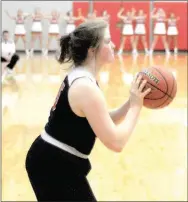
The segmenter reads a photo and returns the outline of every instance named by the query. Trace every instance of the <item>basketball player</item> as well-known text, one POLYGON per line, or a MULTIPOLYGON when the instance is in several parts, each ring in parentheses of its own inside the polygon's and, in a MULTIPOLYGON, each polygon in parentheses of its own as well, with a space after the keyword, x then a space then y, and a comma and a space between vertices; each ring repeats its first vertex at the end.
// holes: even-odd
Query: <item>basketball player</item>
POLYGON ((168 25, 167 33, 168 39, 168 46, 170 47, 172 40, 174 44, 174 53, 176 54, 178 53, 178 49, 177 40, 178 35, 177 22, 180 18, 175 16, 175 14, 174 13, 170 13, 170 17, 171 18, 167 19, 168 25))
POLYGON ((154 49, 159 37, 163 38, 162 39, 163 44, 167 55, 170 55, 170 50, 169 52, 168 44, 166 40, 166 16, 165 11, 161 8, 159 8, 157 12, 155 13, 157 14, 154 14, 156 10, 155 7, 151 14, 152 20, 153 18, 156 22, 154 29, 154 39, 151 46, 150 53, 152 55, 154 49))
POLYGON ((46 49, 43 54, 46 55, 48 54, 49 47, 51 42, 54 37, 57 42, 60 36, 59 26, 59 22, 60 16, 61 16, 59 12, 56 11, 58 10, 54 10, 52 11, 50 16, 45 16, 44 18, 49 20, 50 22, 50 24, 48 34, 48 40, 47 44, 46 49))
POLYGON ((122 151, 134 129, 138 120, 140 112, 142 108, 144 96, 149 93, 150 89, 142 92, 145 85, 146 81, 141 82, 141 76, 132 83, 129 100, 120 108, 109 113, 102 93, 97 84, 96 77, 101 68, 105 63, 113 62, 114 56, 114 52, 109 30, 106 22, 102 20, 90 20, 80 25, 70 34, 62 37, 60 41, 61 51, 59 62, 64 63, 70 61, 74 62, 71 71, 67 75, 62 83, 54 104, 51 110, 50 116, 43 132, 36 138, 27 154, 26 163, 26 167, 31 184, 37 197, 38 201, 96 201, 96 199, 86 177, 92 167, 88 158, 95 143, 97 136, 106 147, 116 152, 122 151))
POLYGON ((15 21, 16 23, 15 31, 14 36, 15 34, 15 40, 14 38, 15 44, 16 44, 20 37, 22 39, 24 46, 27 57, 29 54, 29 50, 27 49, 26 40, 26 31, 24 25, 25 20, 26 20, 29 15, 28 14, 24 14, 22 10, 20 9, 18 9, 17 14, 17 16, 11 16, 8 11, 5 11, 9 18, 15 21))
POLYGON ((44 17, 45 16, 41 13, 40 8, 35 8, 34 14, 32 16, 33 22, 31 30, 31 47, 30 54, 32 57, 34 49, 34 44, 37 38, 38 40, 39 38, 40 46, 40 47, 44 55, 45 48, 44 50, 42 47, 42 25, 41 21, 42 21, 44 17))
POLYGON ((122 20, 123 20, 124 24, 122 32, 122 35, 120 47, 118 53, 118 54, 122 54, 123 52, 125 42, 127 38, 130 38, 131 43, 133 51, 134 54, 134 38, 133 25, 132 25, 134 17, 135 11, 135 9, 132 9, 132 11, 127 11, 126 15, 125 16, 123 15, 122 14, 124 10, 124 8, 121 8, 117 15, 118 18, 122 20))
POLYGON ((142 43, 144 47, 145 51, 146 54, 150 53, 148 52, 148 48, 146 40, 146 34, 145 21, 147 16, 144 12, 143 10, 139 10, 138 15, 133 18, 136 20, 135 34, 134 47, 135 45, 134 53, 137 54, 137 46, 139 38, 141 37, 142 43))
POLYGON ((15 50, 15 45, 14 41, 10 39, 9 31, 5 30, 6 31, 3 31, 2 43, 2 47, 1 52, 2 50, 1 58, 1 62, 8 62, 7 66, 4 68, 2 76, 2 82, 4 82, 7 76, 12 76, 13 72, 13 70, 15 66, 19 59, 19 57, 16 53, 15 55, 16 48, 15 50))

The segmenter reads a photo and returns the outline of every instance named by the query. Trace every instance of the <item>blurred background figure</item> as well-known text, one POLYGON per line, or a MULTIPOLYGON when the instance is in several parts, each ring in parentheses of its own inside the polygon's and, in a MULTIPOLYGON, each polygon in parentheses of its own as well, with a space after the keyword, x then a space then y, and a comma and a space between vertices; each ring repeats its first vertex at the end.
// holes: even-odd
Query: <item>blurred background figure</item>
POLYGON ((5 30, 4 29, 2 36, 2 47, 1 62, 6 62, 8 63, 4 69, 3 71, 2 78, 2 82, 4 82, 7 77, 13 75, 13 71, 15 66, 19 59, 19 57, 16 53, 15 55, 15 44, 13 40, 10 37, 9 31, 5 30))
POLYGON ((17 44, 17 42, 19 39, 20 38, 22 39, 24 46, 26 55, 28 56, 29 55, 29 51, 27 47, 26 36, 26 32, 24 24, 26 19, 31 15, 24 13, 22 13, 24 12, 20 9, 17 10, 17 15, 15 16, 10 15, 8 11, 6 10, 5 12, 9 18, 15 21, 16 22, 15 33, 14 32, 15 38, 15 44, 17 44))
POLYGON ((171 43, 173 43, 174 47, 174 53, 177 54, 178 52, 178 40, 177 42, 178 34, 177 23, 180 19, 178 16, 177 18, 173 12, 171 12, 169 18, 167 19, 168 27, 167 32, 168 42, 169 50, 171 46, 171 43))

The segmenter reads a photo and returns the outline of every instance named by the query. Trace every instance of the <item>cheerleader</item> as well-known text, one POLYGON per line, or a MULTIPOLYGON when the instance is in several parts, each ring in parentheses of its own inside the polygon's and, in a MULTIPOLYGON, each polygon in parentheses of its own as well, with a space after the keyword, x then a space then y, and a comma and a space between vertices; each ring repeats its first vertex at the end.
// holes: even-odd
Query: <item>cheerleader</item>
POLYGON ((68 11, 70 12, 67 12, 66 16, 64 16, 64 18, 67 23, 66 30, 66 34, 68 34, 74 31, 76 27, 75 22, 76 21, 81 19, 81 17, 77 17, 73 16, 73 12, 72 11, 68 11))
POLYGON ((80 24, 86 21, 86 18, 83 16, 81 8, 79 8, 77 10, 78 12, 78 16, 80 20, 80 23, 78 24, 80 24))
POLYGON ((166 28, 165 24, 166 20, 166 15, 164 10, 160 8, 160 10, 159 8, 156 14, 153 13, 157 10, 155 9, 153 10, 151 14, 152 19, 155 19, 156 23, 154 29, 154 39, 151 46, 150 54, 152 54, 156 44, 158 40, 158 37, 161 37, 162 39, 163 44, 167 55, 171 54, 170 53, 166 39, 166 28))
POLYGON ((124 8, 121 8, 117 15, 118 18, 122 20, 123 20, 124 24, 122 32, 122 37, 121 44, 119 49, 118 54, 122 54, 123 52, 124 45, 127 37, 129 37, 131 41, 132 48, 134 48, 134 39, 133 35, 134 35, 133 29, 133 25, 132 24, 135 12, 135 9, 132 9, 132 12, 128 11, 126 14, 126 16, 122 15, 122 14, 124 10, 124 8))
POLYGON ((108 24, 109 26, 110 24, 110 16, 107 11, 108 10, 104 10, 102 13, 102 19, 106 21, 108 24))
POLYGON ((172 13, 171 12, 170 17, 168 20, 167 18, 168 26, 167 34, 168 38, 168 46, 170 47, 171 42, 173 41, 174 43, 174 53, 176 54, 178 53, 177 42, 178 31, 177 26, 177 22, 180 18, 179 17, 175 17, 175 15, 176 14, 172 13))
POLYGON ((42 24, 41 22, 44 17, 44 16, 41 12, 39 8, 36 8, 34 14, 32 15, 33 25, 32 23, 31 34, 31 49, 30 54, 33 55, 34 48, 34 44, 37 38, 38 40, 39 38, 40 46, 40 47, 44 55, 44 51, 45 51, 42 47, 42 24))
POLYGON ((24 25, 25 20, 26 20, 29 15, 30 14, 24 14, 22 10, 20 9, 18 9, 17 14, 17 16, 11 16, 8 11, 5 11, 5 12, 8 16, 8 17, 16 22, 15 33, 14 31, 15 39, 14 37, 15 45, 19 39, 20 38, 22 39, 24 46, 26 54, 27 55, 29 55, 29 50, 27 49, 26 38, 26 31, 24 25))
POLYGON ((137 46, 139 38, 140 37, 141 37, 142 43, 144 47, 145 51, 146 54, 150 53, 148 52, 148 48, 146 40, 146 33, 145 22, 147 15, 143 13, 145 12, 143 10, 139 10, 138 15, 133 18, 136 20, 135 35, 135 39, 134 43, 136 44, 134 44, 135 48, 134 51, 137 55, 137 46))
POLYGON ((49 47, 52 40, 53 38, 57 39, 55 40, 58 41, 60 35, 59 26, 60 13, 57 12, 57 10, 54 10, 52 11, 50 17, 49 15, 44 17, 45 18, 49 20, 50 22, 50 24, 48 32, 48 40, 47 44, 46 49, 44 52, 44 55, 47 55, 48 53, 49 47))

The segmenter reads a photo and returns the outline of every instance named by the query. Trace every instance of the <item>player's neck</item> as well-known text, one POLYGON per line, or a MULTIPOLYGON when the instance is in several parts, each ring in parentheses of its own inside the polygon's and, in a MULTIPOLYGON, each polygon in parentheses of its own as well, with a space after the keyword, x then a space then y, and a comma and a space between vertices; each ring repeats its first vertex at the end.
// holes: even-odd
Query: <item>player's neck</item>
POLYGON ((94 62, 86 62, 82 64, 82 67, 86 69, 85 70, 92 74, 93 76, 93 77, 97 78, 98 73, 98 69, 96 63, 94 62))

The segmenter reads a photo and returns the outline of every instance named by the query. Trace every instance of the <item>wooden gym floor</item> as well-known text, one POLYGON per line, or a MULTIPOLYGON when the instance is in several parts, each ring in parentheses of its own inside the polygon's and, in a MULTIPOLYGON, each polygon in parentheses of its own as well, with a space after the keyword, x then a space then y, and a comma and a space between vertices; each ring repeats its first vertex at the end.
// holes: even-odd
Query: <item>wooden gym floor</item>
MULTIPOLYGON (((134 74, 144 67, 152 65, 159 65, 171 70, 177 79, 178 87, 177 97, 169 107, 159 110, 150 110, 143 108, 139 122, 130 140, 122 153, 114 153, 105 148, 98 140, 90 158, 92 162, 93 168, 88 178, 98 200, 108 201, 109 200, 137 200, 158 201, 167 200, 171 201, 186 200, 187 192, 187 175, 187 112, 187 54, 180 54, 174 58, 174 54, 167 59, 164 54, 158 53, 151 58, 141 54, 135 59, 130 55, 124 55, 121 57, 117 57, 114 63, 103 68, 100 72, 99 82, 102 90, 104 92, 109 108, 115 108, 119 106, 128 98, 130 82, 134 74)), ((67 70, 63 70, 69 65, 60 66, 55 60, 53 56, 47 58, 37 55, 30 59, 22 56, 16 68, 15 80, 11 79, 8 84, 2 86, 2 92, 2 196, 2 200, 7 201, 31 201, 36 200, 28 180, 25 170, 25 159, 26 153, 34 139, 40 134, 48 118, 50 108, 54 101, 61 82, 65 75, 67 70)))

